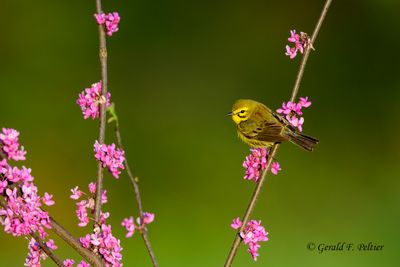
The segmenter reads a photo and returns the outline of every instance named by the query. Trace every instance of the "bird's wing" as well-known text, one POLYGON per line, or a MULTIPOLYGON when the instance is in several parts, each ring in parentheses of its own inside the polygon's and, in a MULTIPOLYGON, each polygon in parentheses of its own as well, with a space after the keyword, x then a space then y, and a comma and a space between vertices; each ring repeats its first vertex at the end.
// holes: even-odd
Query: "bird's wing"
POLYGON ((282 136, 282 132, 284 128, 283 124, 277 121, 270 121, 266 120, 261 122, 261 127, 256 128, 255 132, 257 132, 255 139, 262 141, 269 142, 279 142, 287 140, 288 139, 282 136))
POLYGON ((284 125, 273 117, 270 118, 264 118, 257 122, 252 120, 248 120, 239 124, 238 127, 240 132, 249 139, 253 139, 261 141, 270 142, 279 142, 288 140, 281 135, 284 125))

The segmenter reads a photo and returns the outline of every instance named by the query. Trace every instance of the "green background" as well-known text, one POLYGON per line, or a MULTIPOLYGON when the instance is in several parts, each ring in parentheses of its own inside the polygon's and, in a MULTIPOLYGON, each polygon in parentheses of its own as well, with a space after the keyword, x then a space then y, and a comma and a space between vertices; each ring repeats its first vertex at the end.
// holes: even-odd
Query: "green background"
MULTIPOLYGON (((122 18, 119 32, 107 39, 109 52, 109 87, 119 115, 127 156, 139 178, 145 211, 156 213, 156 221, 149 226, 149 234, 160 266, 223 266, 235 234, 229 225, 234 217, 243 216, 255 183, 243 180, 244 169, 241 165, 249 149, 236 136, 234 124, 226 115, 237 98, 253 98, 274 109, 289 99, 300 59, 290 60, 284 54, 290 28, 311 33, 323 6, 323 1, 150 1, 104 1, 105 12, 118 11, 122 18)), ((313 104, 305 113, 304 131, 321 139, 314 153, 307 153, 290 144, 283 144, 277 156, 283 170, 278 176, 269 176, 252 218, 262 220, 271 241, 262 244, 258 261, 254 263, 242 245, 233 266, 397 266, 400 261, 399 247, 400 190, 399 91, 400 1, 361 1, 334 1, 315 44, 316 51, 311 54, 299 94, 311 98, 313 104), (310 252, 306 247, 308 242, 331 244, 339 242, 372 242, 385 245, 382 252, 310 252)), ((56 205, 49 208, 50 213, 77 237, 89 230, 77 227, 73 201, 69 199, 70 189, 77 185, 84 189, 95 177, 97 168, 91 148, 98 135, 98 121, 83 120, 80 109, 75 103, 78 93, 100 79, 97 27, 93 17, 96 1, 24 1, 2 0, 2 22, 0 44, 0 77, 1 85, 0 126, 18 129, 21 133, 20 139, 28 152, 25 165, 31 167, 40 192, 54 193, 56 205)), ((151 266, 139 234, 128 240, 120 224, 122 218, 138 214, 131 188, 125 173, 118 181, 107 173, 105 185, 109 193, 109 202, 103 209, 110 211, 114 234, 121 239, 125 266, 151 266)), ((22 266, 27 252, 27 240, 2 233, 0 237, 1 266, 22 266)), ((78 255, 57 239, 59 257, 80 259, 78 255)), ((114 142, 113 128, 107 127, 107 143, 114 142)), ((54 266, 48 259, 43 266, 54 266)))

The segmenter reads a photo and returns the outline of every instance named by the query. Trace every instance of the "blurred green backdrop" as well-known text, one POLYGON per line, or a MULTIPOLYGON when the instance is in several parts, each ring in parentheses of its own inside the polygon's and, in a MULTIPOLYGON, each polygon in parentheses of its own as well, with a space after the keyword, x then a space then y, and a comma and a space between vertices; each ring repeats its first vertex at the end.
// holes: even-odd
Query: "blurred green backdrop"
MULTIPOLYGON (((109 85, 120 119, 127 156, 139 178, 145 210, 156 213, 156 220, 149 228, 149 234, 160 266, 223 266, 235 233, 229 226, 233 217, 242 216, 255 184, 242 179, 245 171, 241 165, 249 149, 237 139, 233 123, 225 115, 237 98, 254 98, 275 109, 289 98, 300 59, 290 61, 284 54, 289 30, 294 28, 311 33, 324 2, 314 0, 304 1, 149 1, 132 1, 104 1, 105 12, 118 11, 121 15, 120 31, 108 39, 109 59, 109 85)), ((300 90, 299 96, 309 96, 314 104, 305 113, 305 131, 322 140, 314 153, 307 153, 289 144, 282 145, 277 157, 284 170, 277 176, 269 177, 253 217, 262 220, 271 240, 262 244, 259 260, 254 263, 242 245, 233 266, 399 266, 400 175, 399 108, 400 91, 399 66, 400 2, 395 0, 375 1, 354 1, 334 1, 315 45, 316 51, 311 55, 300 90), (358 243, 371 241, 385 246, 381 252, 309 252, 305 246, 310 242, 334 244, 340 241, 358 243)), ((25 1, 3 0, 1 4, 3 23, 0 47, 0 77, 1 85, 0 126, 16 128, 21 132, 21 141, 28 151, 26 165, 32 168, 40 191, 54 193, 56 204, 48 210, 77 237, 87 230, 78 228, 69 189, 77 185, 83 187, 95 180, 96 168, 92 146, 98 134, 98 121, 84 120, 75 101, 79 92, 100 79, 97 29, 93 16, 96 1, 25 1)), ((107 174, 105 184, 109 193, 109 203, 103 208, 110 211, 114 232, 122 241, 125 266, 151 266, 139 234, 126 240, 120 223, 123 218, 137 214, 131 187, 125 174, 117 181, 107 174)), ((28 241, 2 233, 0 239, 1 266, 23 266, 28 241)), ((59 240, 59 256, 80 258, 59 240)), ((113 142, 113 130, 108 128, 107 142, 113 142)), ((49 259, 43 266, 54 266, 49 259)))

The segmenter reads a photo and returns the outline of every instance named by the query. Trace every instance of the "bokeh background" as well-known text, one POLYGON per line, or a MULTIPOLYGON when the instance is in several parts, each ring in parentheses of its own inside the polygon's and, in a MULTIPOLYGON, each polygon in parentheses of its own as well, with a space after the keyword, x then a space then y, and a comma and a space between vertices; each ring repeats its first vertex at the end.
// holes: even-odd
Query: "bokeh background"
MULTIPOLYGON (((235 99, 242 98, 256 99, 275 109, 289 99, 300 59, 290 60, 284 54, 290 28, 311 33, 323 5, 323 1, 183 1, 179 0, 159 1, 104 1, 105 12, 118 11, 121 15, 120 31, 108 39, 109 59, 109 86, 119 115, 127 156, 139 178, 145 210, 156 213, 156 221, 149 226, 149 234, 160 266, 182 267, 223 266, 235 233, 229 226, 233 217, 242 216, 255 184, 242 179, 244 171, 242 163, 249 150, 236 136, 234 125, 226 115, 235 99)), ((322 140, 313 153, 307 153, 290 144, 283 144, 277 156, 283 170, 278 176, 270 176, 252 218, 261 220, 269 233, 270 241, 262 244, 258 261, 252 261, 244 246, 240 249, 233 266, 398 266, 400 259, 399 248, 400 190, 399 91, 400 2, 395 0, 375 1, 334 1, 315 44, 316 52, 311 54, 299 95, 310 97, 314 104, 305 113, 304 131, 322 140), (308 242, 331 244, 342 242, 384 244, 383 252, 310 252, 306 247, 308 242)), ((89 230, 78 228, 69 189, 77 185, 83 187, 95 180, 96 168, 92 147, 98 135, 98 121, 83 120, 79 107, 75 103, 78 93, 100 79, 97 28, 93 17, 95 1, 25 1, 1 0, 2 24, 0 47, 0 77, 1 85, 0 126, 16 128, 22 133, 20 139, 28 152, 25 165, 31 167, 40 191, 54 193, 56 205, 49 208, 50 213, 77 237, 89 230)), ((119 226, 122 219, 138 213, 126 174, 117 181, 107 173, 105 185, 109 193, 109 203, 103 208, 110 211, 114 232, 122 241, 125 266, 151 266, 140 236, 136 233, 132 239, 124 239, 125 231, 119 226)), ((28 241, 2 233, 0 239, 1 266, 23 266, 28 241)), ((80 258, 56 238, 60 257, 80 258)), ((114 142, 113 129, 108 127, 107 142, 114 142)), ((42 266, 54 266, 49 259, 42 266)))

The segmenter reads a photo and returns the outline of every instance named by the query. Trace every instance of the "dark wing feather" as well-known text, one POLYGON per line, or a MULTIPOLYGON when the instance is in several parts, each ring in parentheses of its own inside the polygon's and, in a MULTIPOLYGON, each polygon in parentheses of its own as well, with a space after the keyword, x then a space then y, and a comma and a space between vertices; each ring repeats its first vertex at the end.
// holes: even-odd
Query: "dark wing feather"
POLYGON ((288 139, 282 136, 282 132, 284 127, 283 124, 276 120, 273 121, 263 120, 258 123, 252 120, 248 120, 243 122, 238 125, 239 131, 248 138, 268 142, 280 142, 288 139))
POLYGON ((281 123, 277 121, 275 122, 263 121, 263 125, 262 130, 257 134, 258 135, 254 138, 261 141, 272 142, 279 142, 287 140, 287 138, 283 137, 282 134, 284 127, 281 123))

